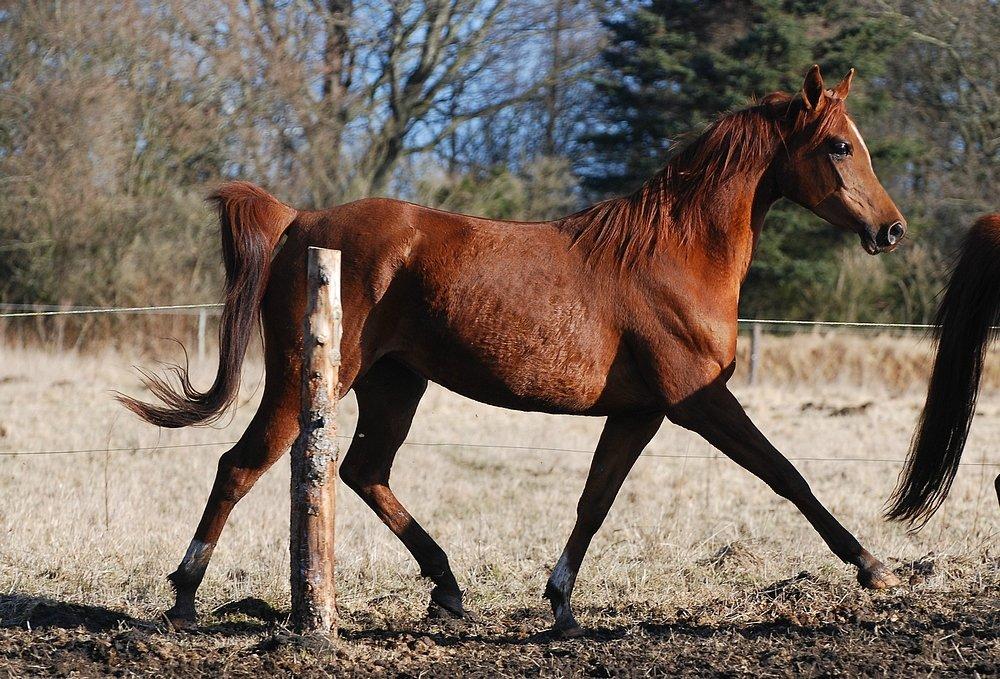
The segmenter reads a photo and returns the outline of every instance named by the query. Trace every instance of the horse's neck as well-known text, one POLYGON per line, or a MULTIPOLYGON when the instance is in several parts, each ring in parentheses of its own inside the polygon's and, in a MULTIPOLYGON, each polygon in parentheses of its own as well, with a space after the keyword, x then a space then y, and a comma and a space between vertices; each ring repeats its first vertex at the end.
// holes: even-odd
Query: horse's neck
POLYGON ((673 240, 651 261, 646 275, 633 277, 628 285, 639 286, 654 308, 661 308, 673 316, 692 319, 700 326, 713 326, 718 337, 726 337, 726 331, 735 334, 741 287, 750 265, 766 213, 775 199, 766 168, 752 177, 734 177, 734 182, 723 182, 718 191, 704 197, 706 227, 686 242, 673 240))
POLYGON ((772 206, 781 196, 772 168, 768 168, 764 172, 757 186, 751 207, 750 220, 750 228, 752 236, 752 245, 745 264, 741 277, 741 282, 745 277, 755 254, 766 216, 772 206))
POLYGON ((738 286, 745 278, 757 246, 766 214, 779 195, 771 168, 772 161, 761 167, 749 167, 734 175, 711 194, 704 197, 704 204, 700 207, 706 215, 706 229, 688 245, 699 251, 705 260, 712 263, 712 275, 718 279, 732 277, 738 286))

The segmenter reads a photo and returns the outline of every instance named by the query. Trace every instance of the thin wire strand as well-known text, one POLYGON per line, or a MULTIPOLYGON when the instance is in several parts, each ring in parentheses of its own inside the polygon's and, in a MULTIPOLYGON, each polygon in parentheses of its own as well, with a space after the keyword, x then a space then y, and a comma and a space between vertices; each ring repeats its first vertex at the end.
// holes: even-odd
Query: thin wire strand
POLYGON ((100 308, 80 308, 37 311, 4 313, 0 314, 0 318, 16 318, 73 315, 112 314, 121 313, 152 313, 163 312, 172 313, 183 310, 208 309, 222 308, 222 303, 206 303, 204 304, 169 305, 138 307, 100 308))
MULTIPOLYGON (((220 441, 221 442, 128 447, 55 450, 17 451, 0 451, 0 456, 27 456, 81 454, 91 453, 151 451, 229 445, 234 445, 238 441, 220 441)), ((539 446, 525 446, 515 445, 406 441, 401 446, 468 448, 526 452, 549 452, 593 455, 595 451, 589 450, 539 446)), ((811 457, 788 457, 791 461, 840 462, 893 463, 902 463, 906 460, 895 458, 811 457)), ((669 459, 724 459, 723 454, 704 455, 672 454, 646 452, 641 456, 669 459)), ((961 466, 990 467, 1000 466, 1000 463, 980 462, 961 462, 961 466)), ((335 438, 343 440, 352 440, 351 436, 340 435, 335 438)))
POLYGON ((938 326, 930 324, 892 323, 857 322, 838 321, 804 320, 762 319, 738 319, 738 323, 749 324, 810 326, 850 327, 890 328, 901 329, 932 329, 938 326))
POLYGON ((60 455, 94 453, 117 452, 155 451, 159 450, 203 447, 235 444, 237 441, 222 441, 222 442, 142 446, 132 446, 126 447, 79 449, 19 451, 0 451, 0 456, 60 455))
MULTIPOLYGON (((163 312, 170 313, 186 310, 222 308, 223 304, 215 303, 134 307, 77 308, 54 308, 50 305, 24 305, 1 303, 1 308, 46 308, 41 311, 25 311, 0 314, 0 318, 14 318, 112 313, 140 313, 163 312)), ((739 318, 738 323, 777 325, 912 329, 930 329, 936 327, 928 324, 855 322, 839 321, 770 319, 749 319, 739 318)), ((224 442, 131 447, 29 451, 0 451, 0 456, 16 456, 80 454, 102 452, 132 452, 228 445, 234 445, 235 441, 224 442)), ((457 447, 534 452, 557 452, 587 454, 593 455, 593 451, 561 448, 439 442, 404 442, 403 446, 434 447, 457 447)), ((902 463, 906 460, 891 458, 846 458, 796 457, 787 459, 794 461, 857 462, 902 463)), ((643 456, 674 459, 718 459, 718 455, 684 455, 645 453, 643 456)), ((964 462, 962 466, 1000 467, 1000 463, 964 462)))
MULTIPOLYGON (((30 311, 17 311, 0 313, 0 318, 16 318, 73 315, 80 315, 124 313, 148 313, 163 312, 170 313, 178 311, 206 309, 221 309, 222 303, 214 303, 133 307, 94 307, 70 308, 48 305, 0 303, 0 308, 9 309, 34 309, 30 311)), ((801 326, 854 327, 904 329, 916 329, 925 330, 937 327, 930 324, 859 322, 794 319, 762 319, 738 318, 737 321, 742 324, 788 325, 801 326)))

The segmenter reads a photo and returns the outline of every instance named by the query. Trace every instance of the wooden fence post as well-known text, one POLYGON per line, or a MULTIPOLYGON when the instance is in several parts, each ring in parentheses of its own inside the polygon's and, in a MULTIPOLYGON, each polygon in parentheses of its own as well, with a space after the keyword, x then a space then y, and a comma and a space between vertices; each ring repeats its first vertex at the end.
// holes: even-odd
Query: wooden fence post
POLYGON ((334 576, 334 528, 338 449, 336 437, 336 411, 339 382, 341 318, 340 291, 340 251, 311 247, 308 251, 308 296, 305 320, 300 433, 291 451, 291 529, 290 538, 292 625, 296 632, 302 634, 337 634, 334 576))
POLYGON ((752 385, 756 384, 759 370, 761 343, 761 324, 755 322, 751 324, 751 340, 749 364, 749 384, 752 385))

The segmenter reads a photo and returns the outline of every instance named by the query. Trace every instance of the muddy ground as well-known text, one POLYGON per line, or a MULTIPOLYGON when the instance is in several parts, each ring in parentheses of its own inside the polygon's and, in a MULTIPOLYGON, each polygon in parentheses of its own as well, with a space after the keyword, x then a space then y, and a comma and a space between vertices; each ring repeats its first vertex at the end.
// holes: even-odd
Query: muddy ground
MULTIPOLYGON (((226 429, 156 430, 124 414, 109 395, 114 388, 144 395, 128 365, 151 363, 140 356, 5 351, 0 381, 0 676, 552 676, 661 675, 856 676, 997 675, 1000 656, 1000 515, 993 483, 1000 430, 1000 392, 984 391, 958 476, 945 504, 927 527, 915 534, 881 518, 923 403, 924 392, 891 390, 882 371, 868 375, 869 385, 835 382, 742 386, 740 396, 756 422, 794 461, 829 510, 908 584, 890 593, 865 593, 793 506, 690 432, 665 424, 640 458, 588 553, 573 594, 578 620, 592 631, 583 639, 560 642, 546 633, 551 617, 541 593, 576 519, 576 505, 603 422, 597 419, 508 412, 468 401, 431 385, 392 473, 398 498, 445 549, 479 625, 456 626, 425 620, 429 586, 405 549, 356 495, 343 487, 337 498, 336 573, 341 615, 340 640, 330 647, 299 643, 286 629, 289 596, 289 464, 281 460, 233 511, 199 593, 200 630, 170 634, 157 615, 172 602, 166 576, 185 552, 215 476, 218 457, 248 424, 259 396, 260 365, 248 365, 240 404, 226 429)), ((843 353, 819 336, 784 345, 783 356, 809 366, 843 353)), ((878 365, 895 356, 909 360, 913 345, 884 339, 878 365)), ((357 406, 350 396, 341 403, 341 433, 351 435, 357 406)), ((197 364, 199 384, 211 383, 215 357, 197 364)), ((858 356, 874 351, 867 339, 856 338, 858 356)))
POLYGON ((739 597, 709 601, 694 610, 581 609, 581 620, 596 621, 583 639, 557 640, 545 629, 550 619, 542 602, 532 609, 512 611, 471 624, 423 619, 392 619, 353 609, 342 618, 339 639, 331 643, 297 638, 285 628, 286 614, 259 600, 243 599, 204 616, 197 632, 170 633, 160 621, 138 620, 114 611, 8 594, 0 596, 5 626, 0 632, 0 674, 7 676, 377 676, 420 677, 435 676, 824 676, 997 676, 1000 672, 1000 586, 996 577, 998 561, 943 568, 929 559, 896 568, 910 583, 893 593, 868 593, 842 580, 832 582, 804 573, 739 597))

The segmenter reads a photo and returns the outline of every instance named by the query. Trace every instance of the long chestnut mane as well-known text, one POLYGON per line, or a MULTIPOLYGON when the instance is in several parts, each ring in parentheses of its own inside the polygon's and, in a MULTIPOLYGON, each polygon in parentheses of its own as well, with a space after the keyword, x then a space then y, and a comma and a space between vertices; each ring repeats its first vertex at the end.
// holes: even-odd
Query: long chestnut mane
POLYGON ((748 177, 756 169, 763 171, 781 149, 792 155, 794 144, 812 149, 825 139, 831 127, 846 114, 844 99, 829 96, 827 105, 815 116, 808 116, 800 98, 783 93, 774 93, 748 107, 722 115, 690 142, 679 145, 663 168, 631 194, 606 200, 567 217, 560 227, 572 234, 575 245, 585 249, 588 261, 623 271, 639 266, 656 255, 668 234, 681 244, 690 244, 712 228, 713 198, 722 186, 738 177, 748 177))

